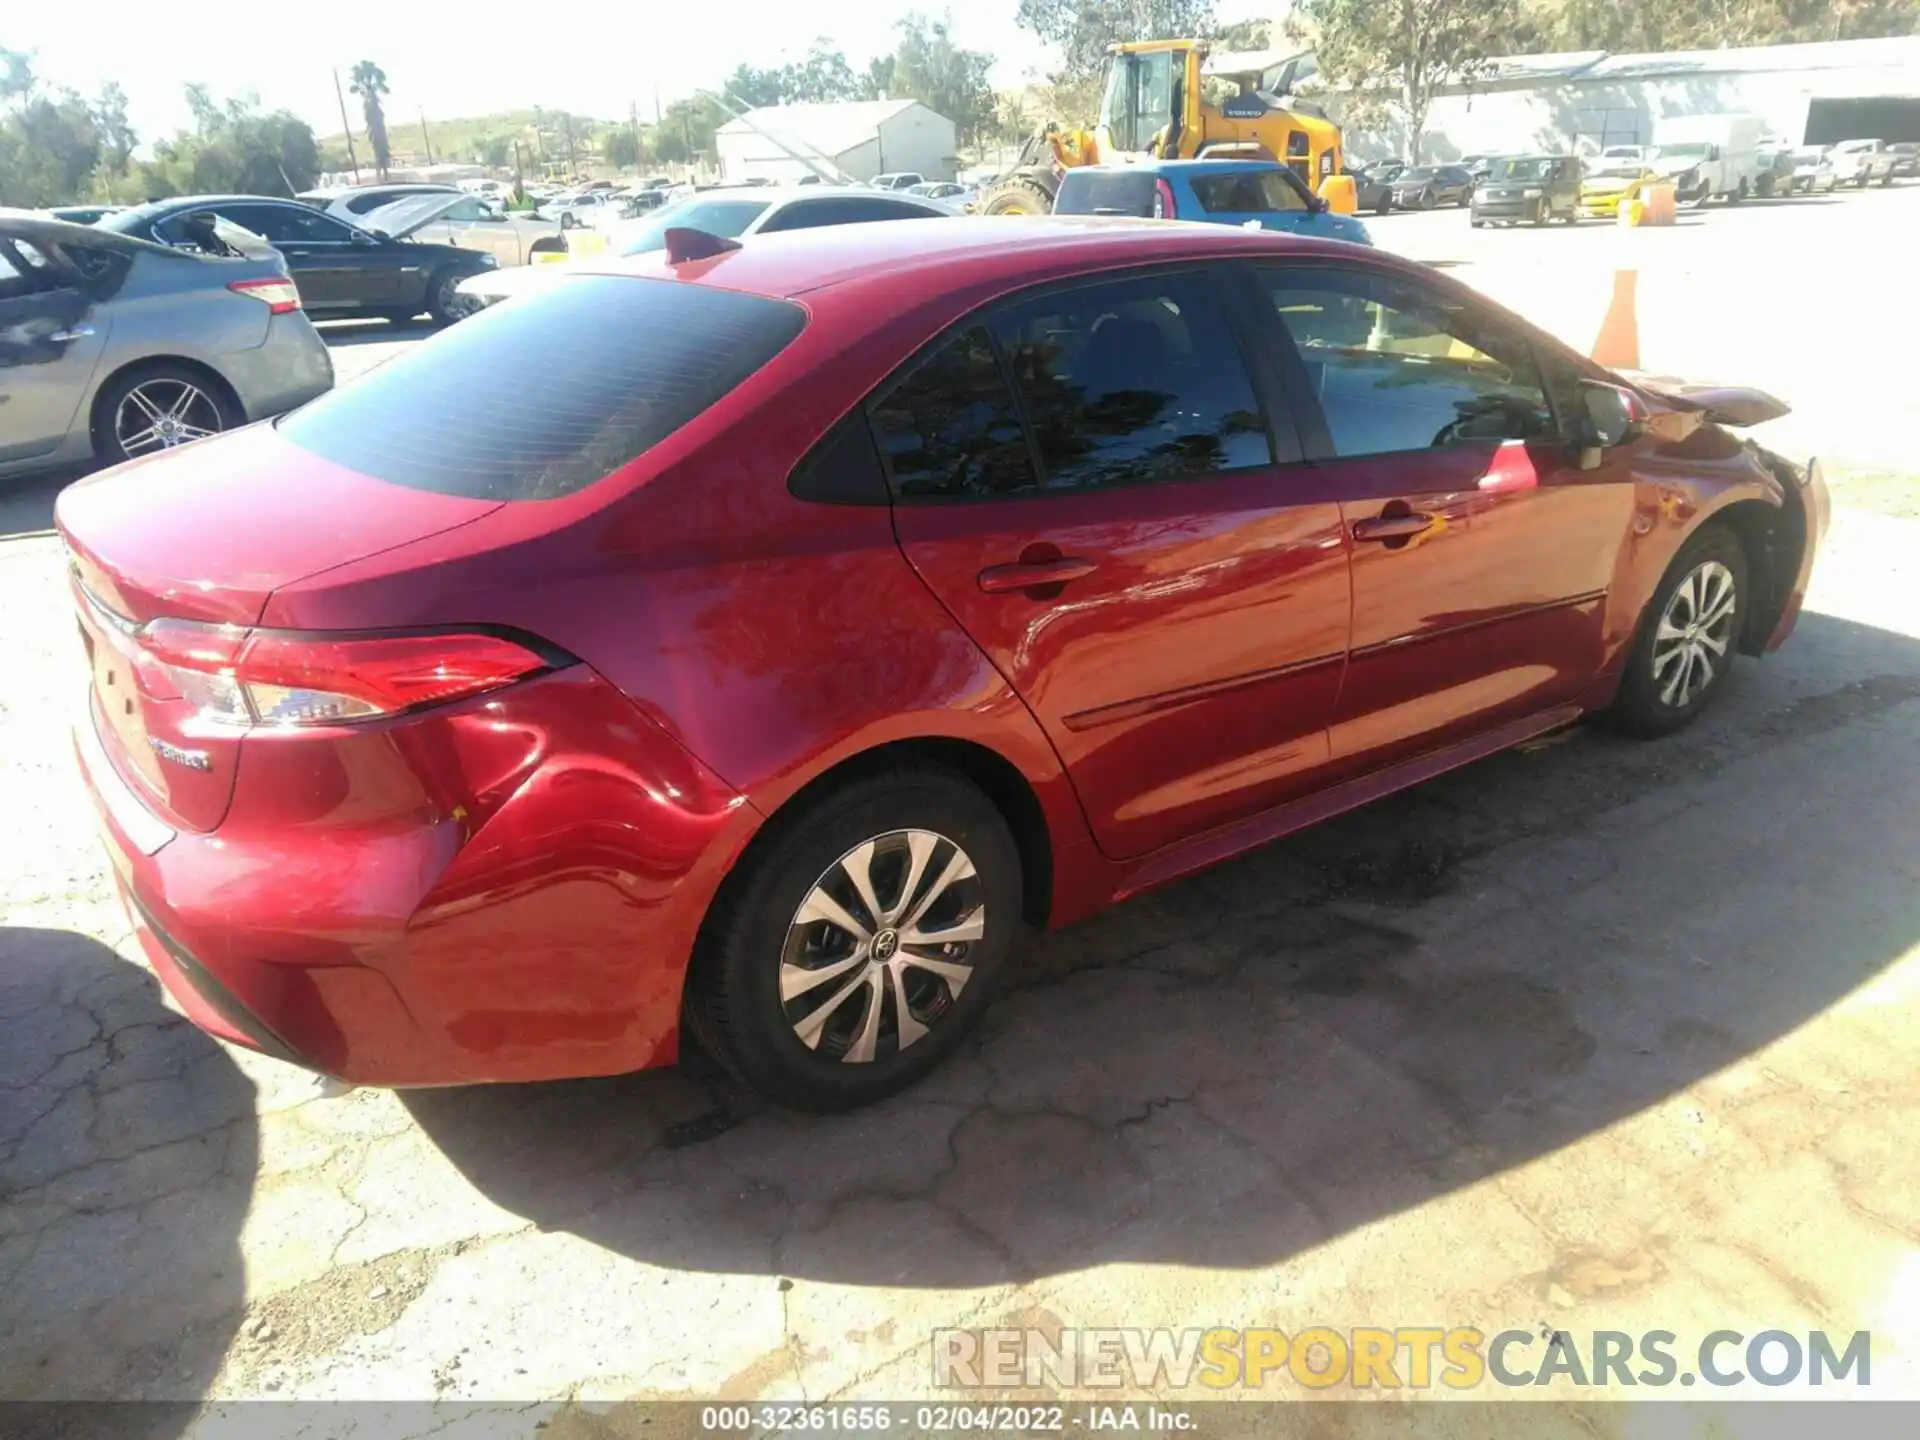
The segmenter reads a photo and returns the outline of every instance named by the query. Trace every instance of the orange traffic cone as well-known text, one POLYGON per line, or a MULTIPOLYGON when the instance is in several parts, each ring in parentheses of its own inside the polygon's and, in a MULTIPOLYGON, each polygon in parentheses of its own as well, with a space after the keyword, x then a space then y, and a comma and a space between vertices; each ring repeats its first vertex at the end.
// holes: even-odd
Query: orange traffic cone
POLYGON ((1590 355, 1596 362, 1614 369, 1638 369, 1640 365, 1640 348, 1637 321, 1637 270, 1620 270, 1615 273, 1612 296, 1590 355))

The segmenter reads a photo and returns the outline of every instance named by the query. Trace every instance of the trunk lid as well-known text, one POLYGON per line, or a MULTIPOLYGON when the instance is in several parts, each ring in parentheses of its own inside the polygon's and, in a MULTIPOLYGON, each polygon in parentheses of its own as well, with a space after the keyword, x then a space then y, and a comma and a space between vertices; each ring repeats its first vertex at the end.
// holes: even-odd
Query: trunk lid
POLYGON ((1695 412, 1716 423, 1736 427, 1757 425, 1790 414, 1790 407, 1776 397, 1754 388, 1687 381, 1679 378, 1629 370, 1616 372, 1631 385, 1656 397, 1676 409, 1695 412))
POLYGON ((478 520, 502 503, 402 487, 358 474, 284 442, 265 424, 120 466, 67 488, 56 505, 56 521, 70 556, 77 612, 91 671, 93 718, 103 747, 120 775, 170 824, 203 832, 220 824, 230 802, 244 729, 210 719, 180 688, 156 647, 165 629, 149 622, 173 620, 246 628, 255 624, 274 590, 332 568, 478 520))

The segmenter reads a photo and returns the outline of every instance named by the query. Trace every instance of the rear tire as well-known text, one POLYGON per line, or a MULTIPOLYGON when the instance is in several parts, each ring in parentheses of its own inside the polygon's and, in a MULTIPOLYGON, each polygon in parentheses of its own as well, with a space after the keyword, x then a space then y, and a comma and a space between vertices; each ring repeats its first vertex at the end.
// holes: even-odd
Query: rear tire
POLYGON ((1737 535, 1723 524, 1708 523, 1682 547, 1644 611, 1611 716, 1619 728, 1645 739, 1666 735, 1687 726, 1722 693, 1734 663, 1749 604, 1748 560, 1737 535))
POLYGON ((247 419, 223 383, 190 366, 169 362, 159 362, 130 369, 104 387, 95 403, 93 433, 95 456, 110 465, 169 449, 242 425, 247 419))
POLYGON ((729 883, 703 931, 688 984, 687 1015, 691 1032, 726 1070, 771 1101, 816 1112, 847 1109, 881 1100, 921 1079, 967 1038, 989 1003, 1021 924, 1022 881, 1018 848, 1000 811, 974 785, 936 765, 906 765, 865 776, 827 794, 775 830, 729 883), (952 934, 950 943, 908 938, 952 934))

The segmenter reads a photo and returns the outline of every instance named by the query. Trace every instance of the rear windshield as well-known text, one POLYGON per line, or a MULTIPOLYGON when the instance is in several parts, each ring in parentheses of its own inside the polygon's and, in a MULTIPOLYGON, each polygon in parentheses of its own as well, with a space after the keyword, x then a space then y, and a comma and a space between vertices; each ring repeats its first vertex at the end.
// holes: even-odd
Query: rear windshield
POLYGON ((1118 215, 1140 217, 1152 217, 1156 177, 1147 173, 1076 174, 1070 171, 1063 179, 1054 207, 1054 213, 1072 215, 1118 215))
POLYGON ((1191 176, 1190 184, 1203 209, 1209 213, 1228 214, 1280 212, 1304 212, 1309 208, 1304 188, 1290 170, 1276 169, 1264 171, 1243 171, 1191 176))
POLYGON ((804 312, 791 303, 674 281, 580 275, 519 301, 487 309, 385 365, 366 379, 329 393, 280 422, 280 433, 297 446, 361 473, 413 488, 488 500, 536 500, 566 495, 591 485, 640 455, 717 402, 789 344, 805 326, 804 312))

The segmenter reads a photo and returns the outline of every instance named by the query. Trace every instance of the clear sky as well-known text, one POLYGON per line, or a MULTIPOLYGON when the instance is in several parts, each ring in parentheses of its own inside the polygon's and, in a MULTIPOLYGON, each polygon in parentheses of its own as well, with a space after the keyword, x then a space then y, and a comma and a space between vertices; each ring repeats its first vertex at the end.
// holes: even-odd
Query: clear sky
MULTIPOLYGON (((506 3, 334 0, 316 7, 153 5, 142 0, 50 0, 6 6, 0 45, 37 52, 36 69, 45 80, 93 94, 107 81, 119 81, 129 96, 131 119, 145 141, 186 123, 183 84, 200 80, 219 97, 255 90, 268 108, 290 108, 325 136, 341 128, 330 74, 364 58, 377 61, 390 78, 389 125, 397 130, 421 111, 443 118, 537 105, 607 118, 625 115, 631 102, 650 115, 656 91, 663 102, 724 77, 737 64, 774 65, 803 54, 816 35, 829 37, 859 70, 871 56, 892 50, 894 20, 913 8, 939 13, 942 5, 900 0, 706 0, 510 0, 506 3)), ((994 84, 1008 88, 1052 62, 1048 49, 1014 23, 1017 0, 966 0, 951 9, 956 42, 998 56, 994 84)), ((1219 13, 1228 22, 1281 10, 1276 0, 1220 0, 1219 13)))

